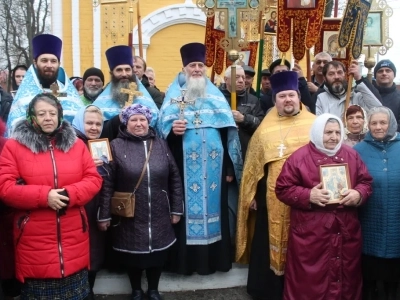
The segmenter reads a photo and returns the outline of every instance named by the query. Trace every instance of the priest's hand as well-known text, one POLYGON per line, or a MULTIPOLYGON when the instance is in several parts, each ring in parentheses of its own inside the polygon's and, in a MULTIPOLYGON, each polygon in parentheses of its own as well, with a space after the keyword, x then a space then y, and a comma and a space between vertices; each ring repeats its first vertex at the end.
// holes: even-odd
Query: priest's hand
POLYGON ((325 206, 329 201, 330 197, 329 192, 325 189, 321 188, 323 187, 322 183, 319 183, 311 189, 310 198, 310 202, 316 205, 321 206, 325 206))
POLYGON ((171 215, 171 223, 173 224, 177 224, 180 220, 181 216, 179 215, 171 215))
POLYGON ((339 203, 342 205, 349 206, 357 206, 359 203, 361 199, 361 195, 358 191, 353 189, 350 189, 342 193, 342 199, 339 203))
POLYGON ((100 222, 96 223, 98 224, 98 229, 101 231, 107 231, 107 230, 110 225, 110 221, 102 221, 104 222, 100 222))
POLYGON ((186 129, 187 120, 175 120, 172 125, 172 129, 174 134, 177 135, 183 135, 185 133, 186 129))
POLYGON ((244 122, 244 115, 238 111, 236 110, 232 110, 232 112, 234 119, 236 123, 240 123, 244 122))
POLYGON ((256 212, 257 208, 257 204, 255 199, 253 199, 250 204, 249 209, 251 210, 255 210, 256 212))

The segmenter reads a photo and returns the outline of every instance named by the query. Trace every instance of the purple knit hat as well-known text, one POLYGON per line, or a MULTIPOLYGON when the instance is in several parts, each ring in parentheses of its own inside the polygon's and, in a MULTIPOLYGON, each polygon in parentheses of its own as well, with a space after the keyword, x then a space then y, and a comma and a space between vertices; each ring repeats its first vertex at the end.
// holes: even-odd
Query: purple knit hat
POLYGON ((122 123, 125 125, 127 125, 128 121, 132 115, 141 114, 145 116, 150 124, 152 119, 152 113, 150 109, 146 106, 144 106, 140 104, 134 104, 130 106, 129 106, 122 110, 122 123))

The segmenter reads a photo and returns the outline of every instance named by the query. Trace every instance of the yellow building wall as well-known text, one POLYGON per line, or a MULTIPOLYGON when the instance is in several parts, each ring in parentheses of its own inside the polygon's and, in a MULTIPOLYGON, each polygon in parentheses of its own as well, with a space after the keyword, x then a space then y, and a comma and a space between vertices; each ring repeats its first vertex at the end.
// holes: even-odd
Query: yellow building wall
POLYGON ((180 54, 180 47, 186 43, 195 42, 199 42, 204 43, 204 39, 205 27, 193 24, 180 24, 168 27, 156 33, 151 40, 151 44, 147 50, 147 65, 153 67, 156 73, 156 84, 159 89, 164 91, 182 69, 182 62, 180 54))
POLYGON ((81 72, 80 76, 82 76, 86 69, 93 67, 94 63, 93 58, 93 10, 92 1, 80 1, 79 13, 80 25, 80 68, 81 72))
MULTIPOLYGON (((72 25, 71 1, 63 1, 63 38, 62 36, 63 47, 62 56, 63 66, 68 76, 70 77, 75 76, 72 74, 73 66, 72 42, 72 29, 71 23, 72 25)), ((75 75, 78 76, 79 74, 75 75)))

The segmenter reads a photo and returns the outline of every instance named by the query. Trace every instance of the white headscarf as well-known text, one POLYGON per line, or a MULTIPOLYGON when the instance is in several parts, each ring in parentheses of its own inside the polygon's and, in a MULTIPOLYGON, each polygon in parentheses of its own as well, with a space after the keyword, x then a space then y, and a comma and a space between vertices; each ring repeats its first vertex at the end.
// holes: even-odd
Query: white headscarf
POLYGON ((329 156, 335 155, 341 147, 344 137, 345 132, 344 131, 344 127, 342 122, 340 118, 332 114, 324 113, 316 118, 312 126, 310 133, 310 139, 311 141, 319 151, 329 156), (340 126, 341 134, 341 138, 339 142, 334 149, 330 150, 325 148, 323 144, 323 140, 324 130, 327 123, 328 119, 333 119, 337 120, 340 126))

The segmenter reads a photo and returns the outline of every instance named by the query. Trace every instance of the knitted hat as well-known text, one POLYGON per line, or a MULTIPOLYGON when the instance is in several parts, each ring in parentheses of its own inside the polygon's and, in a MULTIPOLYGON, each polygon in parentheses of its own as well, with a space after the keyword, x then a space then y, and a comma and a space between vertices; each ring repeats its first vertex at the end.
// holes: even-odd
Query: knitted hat
POLYGON ((205 55, 206 49, 204 44, 198 43, 190 43, 181 47, 180 51, 183 64, 183 66, 187 66, 189 63, 196 62, 200 62, 205 63, 205 55))
POLYGON ((33 56, 35 60, 41 55, 44 54, 52 54, 56 56, 59 61, 61 56, 62 43, 61 39, 56 36, 49 34, 42 34, 35 36, 32 40, 32 44, 33 56))
POLYGON ((145 116, 150 124, 152 119, 152 113, 150 109, 146 106, 139 104, 134 104, 132 105, 127 107, 123 109, 121 114, 122 118, 122 123, 126 126, 129 120, 132 115, 141 114, 145 116))
POLYGON ((100 69, 93 67, 86 70, 83 76, 83 83, 85 83, 86 79, 91 76, 96 76, 100 78, 103 83, 104 83, 104 76, 103 72, 100 69))
POLYGON ((388 60, 389 59, 385 59, 380 61, 376 64, 376 65, 374 69, 374 76, 376 79, 376 74, 378 70, 384 67, 390 68, 394 73, 394 77, 396 77, 396 68, 392 61, 388 60))
POLYGON ((119 45, 110 48, 105 52, 109 66, 109 67, 112 72, 116 66, 126 64, 130 66, 133 66, 133 60, 132 51, 131 47, 123 45, 119 45))

